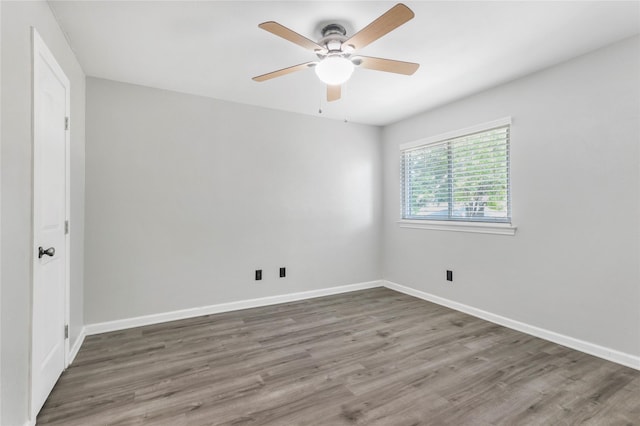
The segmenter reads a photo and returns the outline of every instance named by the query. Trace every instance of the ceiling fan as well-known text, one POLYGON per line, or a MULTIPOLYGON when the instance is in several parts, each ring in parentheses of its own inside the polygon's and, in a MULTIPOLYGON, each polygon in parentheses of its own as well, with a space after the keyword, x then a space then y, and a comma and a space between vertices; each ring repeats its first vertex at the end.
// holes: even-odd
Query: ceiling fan
POLYGON ((382 15, 351 37, 347 37, 345 28, 338 23, 329 24, 322 29, 322 37, 317 43, 274 21, 270 21, 259 24, 260 28, 314 52, 318 57, 320 61, 310 61, 254 77, 253 80, 260 82, 313 67, 320 80, 327 84, 327 100, 331 102, 341 98, 341 87, 351 76, 355 67, 360 67, 375 70, 407 75, 411 75, 419 68, 419 64, 394 60, 358 55, 353 55, 354 51, 361 49, 412 19, 415 15, 406 5, 398 3, 382 15))

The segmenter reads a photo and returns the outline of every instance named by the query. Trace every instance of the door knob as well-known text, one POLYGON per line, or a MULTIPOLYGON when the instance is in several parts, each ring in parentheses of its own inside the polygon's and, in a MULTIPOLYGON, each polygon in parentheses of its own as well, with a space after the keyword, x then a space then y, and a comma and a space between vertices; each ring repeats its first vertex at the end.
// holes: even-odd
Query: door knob
POLYGON ((39 251, 38 256, 39 259, 43 257, 45 255, 52 257, 55 255, 55 248, 53 247, 51 247, 45 250, 43 247, 39 247, 39 251))

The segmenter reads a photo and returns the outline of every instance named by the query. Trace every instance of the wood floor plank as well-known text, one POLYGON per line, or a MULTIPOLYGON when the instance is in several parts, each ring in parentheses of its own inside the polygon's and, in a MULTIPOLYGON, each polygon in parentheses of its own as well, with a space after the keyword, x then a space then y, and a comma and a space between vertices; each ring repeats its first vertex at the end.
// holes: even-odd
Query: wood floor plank
POLYGON ((385 288, 380 288, 206 316, 86 337, 74 363, 62 375, 38 416, 38 425, 160 425, 183 426, 216 425, 465 425, 484 426, 507 425, 640 425, 640 372, 606 361, 430 303, 385 288))

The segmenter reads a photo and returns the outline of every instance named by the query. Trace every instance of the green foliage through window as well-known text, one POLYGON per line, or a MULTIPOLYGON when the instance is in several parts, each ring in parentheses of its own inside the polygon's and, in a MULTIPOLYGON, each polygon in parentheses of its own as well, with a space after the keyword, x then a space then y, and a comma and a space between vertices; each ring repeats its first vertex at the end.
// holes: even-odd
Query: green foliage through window
POLYGON ((488 130, 402 151, 403 219, 421 219, 496 222, 510 222, 509 147, 509 136, 510 126, 506 125, 488 130))

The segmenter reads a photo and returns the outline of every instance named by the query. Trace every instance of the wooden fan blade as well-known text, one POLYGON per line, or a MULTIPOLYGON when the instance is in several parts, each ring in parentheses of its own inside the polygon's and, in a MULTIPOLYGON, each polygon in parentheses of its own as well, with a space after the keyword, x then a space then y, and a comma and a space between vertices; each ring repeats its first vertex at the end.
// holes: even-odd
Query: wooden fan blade
POLYGON ((372 70, 388 72, 393 72, 397 74, 412 75, 421 65, 413 62, 396 61, 392 59, 377 58, 373 58, 370 56, 357 56, 361 61, 359 67, 366 68, 372 70))
POLYGON ((357 49, 362 48, 410 20, 415 16, 412 10, 403 4, 399 3, 354 35, 348 40, 343 43, 343 45, 350 45, 357 49))
POLYGON ((259 27, 273 34, 296 44, 306 49, 314 51, 319 50, 324 50, 324 48, 313 41, 274 21, 269 21, 259 24, 259 27))
POLYGON ((338 100, 341 98, 341 86, 339 85, 327 85, 327 101, 330 102, 338 100))
POLYGON ((278 77, 308 68, 314 65, 316 62, 308 62, 296 65, 265 74, 251 78, 255 81, 260 82, 264 81, 278 77))

